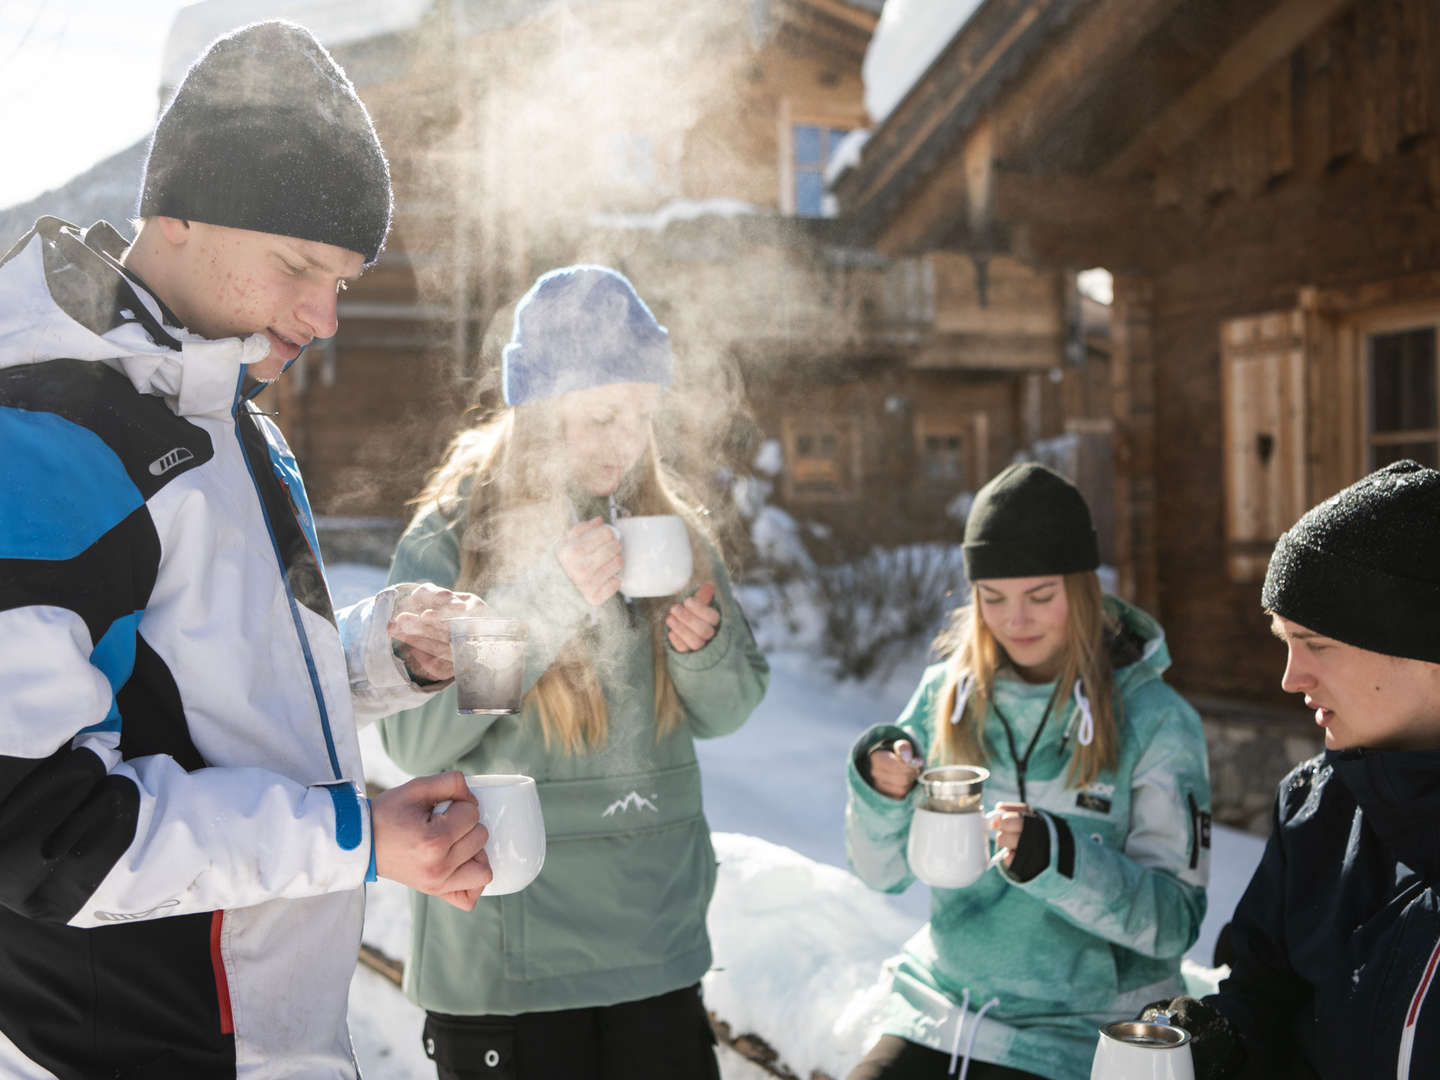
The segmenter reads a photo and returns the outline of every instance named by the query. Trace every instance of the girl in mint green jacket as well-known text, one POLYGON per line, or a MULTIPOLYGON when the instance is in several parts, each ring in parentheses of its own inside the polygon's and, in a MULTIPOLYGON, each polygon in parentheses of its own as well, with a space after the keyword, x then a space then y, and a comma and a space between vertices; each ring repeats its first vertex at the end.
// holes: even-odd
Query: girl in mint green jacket
POLYGON ((449 688, 420 708, 380 722, 386 753, 411 772, 526 773, 537 781, 547 833, 546 863, 536 880, 519 893, 480 900, 472 913, 412 895, 413 927, 404 991, 427 1011, 424 1042, 442 1080, 474 1077, 577 1080, 718 1077, 712 1038, 697 984, 712 960, 704 922, 717 867, 705 820, 693 740, 737 730, 762 698, 769 675, 698 512, 675 494, 659 460, 651 420, 673 368, 667 335, 624 277, 603 267, 577 266, 544 274, 521 301, 503 358, 504 414, 459 437, 427 488, 394 557, 391 579, 449 582, 483 596, 493 614, 521 619, 529 630, 522 712, 502 717, 460 716, 449 688), (607 522, 623 514, 681 514, 691 536, 695 578, 675 597, 628 601, 617 591, 623 562, 620 544, 607 522))
POLYGON ((928 670, 898 723, 871 728, 856 743, 848 769, 847 847, 852 868, 868 885, 897 893, 915 881, 905 856, 921 768, 943 764, 982 764, 991 771, 983 795, 1002 860, 967 888, 933 888, 931 920, 904 948, 884 1010, 882 1038, 848 1080, 906 1080, 963 1074, 969 1080, 1086 1080, 1101 1023, 1126 1018, 1180 988, 1180 958, 1197 937, 1204 913, 1209 857, 1209 784, 1203 729, 1195 711, 1160 679, 1170 661, 1161 629, 1148 615, 1100 592, 1097 543, 1084 500, 1070 482, 1040 465, 1011 466, 979 491, 967 520, 963 553, 974 595, 942 642, 949 656, 928 670))

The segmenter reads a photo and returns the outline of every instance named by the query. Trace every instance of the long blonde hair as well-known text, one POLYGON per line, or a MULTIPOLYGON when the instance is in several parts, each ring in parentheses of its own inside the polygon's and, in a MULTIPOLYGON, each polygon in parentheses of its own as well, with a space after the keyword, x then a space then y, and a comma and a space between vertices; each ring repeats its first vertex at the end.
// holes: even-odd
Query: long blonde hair
MULTIPOLYGON (((1077 742, 1067 772, 1067 787, 1082 787, 1094 782, 1101 770, 1114 768, 1118 759, 1118 705, 1113 696, 1113 674, 1108 646, 1117 627, 1106 611, 1097 573, 1090 571, 1063 575, 1068 605, 1064 656, 1050 709, 1068 722, 1068 700, 1078 678, 1093 716, 1093 738, 1087 746, 1077 742)), ((957 610, 935 643, 938 651, 949 658, 950 668, 940 694, 934 721, 939 729, 930 752, 936 763, 985 763, 984 727, 993 691, 995 676, 1004 652, 980 614, 978 599, 957 610), (955 723, 950 723, 961 681, 968 676, 968 694, 962 714, 955 723)))
MULTIPOLYGON (((510 580, 543 557, 549 546, 571 526, 573 513, 564 476, 557 471, 562 437, 556 410, 543 402, 512 407, 458 435, 414 502, 423 509, 436 506, 449 527, 459 533, 460 561, 455 588, 483 596, 493 585, 510 580)), ((553 744, 572 754, 602 746, 608 737, 608 711, 593 657, 583 630, 570 639, 525 698, 536 706, 547 748, 553 744)), ((687 522, 695 574, 682 593, 692 593, 701 577, 712 573, 709 551, 715 544, 697 503, 682 494, 680 482, 663 467, 652 430, 646 447, 617 492, 632 515, 678 514, 687 522)), ((635 600, 638 614, 650 624, 654 662, 655 737, 657 742, 678 727, 682 709, 665 661, 665 616, 674 598, 635 600)))

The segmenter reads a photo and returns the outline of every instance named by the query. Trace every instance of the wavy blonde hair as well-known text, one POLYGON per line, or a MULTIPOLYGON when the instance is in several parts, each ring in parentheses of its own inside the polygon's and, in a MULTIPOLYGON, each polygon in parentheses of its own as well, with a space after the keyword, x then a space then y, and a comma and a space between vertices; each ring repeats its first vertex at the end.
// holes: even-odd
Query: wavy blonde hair
MULTIPOLYGON (((1078 678, 1089 702, 1094 723, 1093 739, 1089 745, 1076 744, 1067 772, 1067 787, 1082 787, 1093 782, 1102 769, 1114 768, 1118 760, 1118 709, 1113 693, 1113 675, 1108 646, 1118 627, 1106 611, 1098 576, 1092 571, 1062 575, 1068 603, 1065 651, 1050 708, 1055 715, 1070 720, 1066 703, 1078 678)), ((937 764, 985 762, 984 727, 993 693, 995 674, 1003 658, 1003 650, 981 616, 979 601, 973 598, 970 604, 958 609, 938 638, 934 647, 950 661, 950 669, 941 691, 934 721, 940 730, 932 745, 931 756, 937 764), (971 683, 963 714, 956 723, 949 723, 960 681, 968 673, 971 683)))
MULTIPOLYGON (((459 434, 412 504, 437 507, 451 529, 459 533, 460 561, 455 588, 484 596, 493 585, 510 580, 545 556, 548 547, 571 527, 573 514, 562 469, 562 433, 557 410, 543 402, 512 407, 459 434)), ((536 706, 547 748, 555 745, 573 755, 602 746, 608 737, 608 712, 596 667, 583 630, 570 639, 524 699, 536 706)), ((678 514, 687 524, 695 570, 683 593, 691 593, 710 566, 709 549, 715 545, 698 504, 681 493, 681 484, 661 463, 652 429, 646 448, 616 491, 633 515, 678 514)), ((654 662, 655 737, 657 742, 678 727, 682 709, 665 661, 666 634, 665 617, 673 598, 635 599, 637 614, 650 624, 654 662)))

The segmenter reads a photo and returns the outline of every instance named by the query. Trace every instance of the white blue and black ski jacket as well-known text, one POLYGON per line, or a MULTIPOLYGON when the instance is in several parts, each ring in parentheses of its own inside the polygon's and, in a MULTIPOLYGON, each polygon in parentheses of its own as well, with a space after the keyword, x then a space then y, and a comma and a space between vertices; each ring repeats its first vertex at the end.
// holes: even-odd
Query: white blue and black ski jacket
POLYGON ((264 336, 212 341, 190 335, 117 260, 125 241, 106 224, 84 230, 44 217, 0 262, 0 638, 0 1040, 59 1077, 356 1077, 345 1021, 347 994, 361 933, 364 883, 374 861, 355 722, 421 703, 384 633, 393 593, 332 613, 305 493, 279 429, 240 396, 244 365, 269 351, 264 336))

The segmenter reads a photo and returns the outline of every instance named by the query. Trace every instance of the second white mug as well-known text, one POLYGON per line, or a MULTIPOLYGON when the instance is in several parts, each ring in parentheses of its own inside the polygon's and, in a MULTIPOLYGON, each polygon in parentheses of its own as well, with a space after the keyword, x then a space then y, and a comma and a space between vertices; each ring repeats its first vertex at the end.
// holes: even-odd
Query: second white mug
POLYGON ((612 527, 621 543, 624 565, 621 576, 620 590, 627 598, 641 598, 673 595, 683 589, 693 573, 693 561, 689 535, 683 519, 677 515, 650 515, 617 518, 612 527))
MULTIPOLYGON (((535 781, 531 777, 517 774, 477 774, 465 776, 466 785, 477 800, 480 824, 485 826, 489 834, 485 849, 493 875, 491 884, 485 888, 482 896, 497 896, 518 892, 530 884, 542 869, 546 852, 545 829, 535 781)), ((450 805, 448 800, 434 807, 434 813, 443 813, 450 805)))

